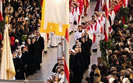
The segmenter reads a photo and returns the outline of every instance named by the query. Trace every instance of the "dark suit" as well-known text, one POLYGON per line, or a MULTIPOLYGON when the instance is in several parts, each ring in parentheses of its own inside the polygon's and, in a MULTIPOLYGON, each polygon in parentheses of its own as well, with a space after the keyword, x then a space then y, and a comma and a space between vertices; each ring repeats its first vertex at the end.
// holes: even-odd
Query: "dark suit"
POLYGON ((30 58, 31 58, 28 52, 24 52, 23 54, 22 52, 23 58, 23 60, 22 60, 24 67, 24 71, 26 74, 26 76, 29 76, 30 74, 30 69, 31 71, 30 67, 31 63, 30 60, 31 62, 30 58))
POLYGON ((81 46, 83 57, 84 55, 85 67, 87 70, 89 63, 90 65, 90 60, 91 52, 92 40, 88 39, 84 44, 83 42, 81 46))
POLYGON ((21 58, 17 57, 14 59, 15 66, 16 74, 15 78, 18 80, 24 80, 24 69, 23 56, 21 58))
POLYGON ((83 56, 81 53, 77 53, 75 56, 75 62, 74 75, 74 83, 81 83, 81 81, 83 77, 84 69, 84 65, 83 67, 84 63, 83 56))
POLYGON ((40 49, 41 49, 39 54, 41 55, 39 55, 40 63, 42 63, 42 52, 44 48, 44 41, 43 37, 40 36, 37 42, 40 44, 40 49))
POLYGON ((32 54, 31 52, 32 59, 33 60, 31 60, 33 65, 34 71, 39 68, 40 68, 40 63, 41 61, 40 60, 41 56, 40 56, 42 52, 39 51, 41 51, 41 47, 40 43, 36 41, 35 43, 31 45, 32 49, 32 54))

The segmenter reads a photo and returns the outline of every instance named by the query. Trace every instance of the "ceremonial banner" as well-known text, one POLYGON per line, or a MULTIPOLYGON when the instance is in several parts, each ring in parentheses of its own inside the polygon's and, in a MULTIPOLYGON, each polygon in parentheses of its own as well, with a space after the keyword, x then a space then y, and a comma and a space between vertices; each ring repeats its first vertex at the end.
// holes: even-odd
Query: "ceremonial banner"
POLYGON ((69 22, 69 0, 43 0, 42 11, 41 25, 40 30, 41 33, 45 33, 54 32, 55 35, 64 36, 65 38, 65 50, 66 48, 65 53, 64 65, 65 73, 65 83, 69 83, 69 49, 68 51, 69 47, 69 32, 68 34, 69 30, 68 32, 69 22))
POLYGON ((11 51, 10 42, 9 38, 10 40, 9 35, 8 29, 9 25, 7 23, 5 29, 4 34, 3 47, 2 54, 1 63, 1 67, 0 71, 1 69, 0 79, 8 80, 12 80, 15 75, 15 69, 13 61, 13 57, 11 51))
POLYGON ((69 0, 43 0, 42 15, 41 25, 40 30, 41 33, 46 32, 44 33, 54 32, 55 34, 56 35, 65 36, 66 30, 69 26, 68 27, 69 23, 69 0))

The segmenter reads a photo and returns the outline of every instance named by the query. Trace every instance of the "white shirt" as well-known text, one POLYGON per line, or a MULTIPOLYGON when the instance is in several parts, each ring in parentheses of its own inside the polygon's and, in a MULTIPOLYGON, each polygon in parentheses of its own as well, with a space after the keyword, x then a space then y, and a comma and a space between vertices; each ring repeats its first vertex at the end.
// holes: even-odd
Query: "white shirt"
POLYGON ((75 34, 75 40, 79 39, 80 37, 81 39, 82 34, 84 31, 82 29, 82 32, 77 31, 75 34))
POLYGON ((22 53, 21 55, 18 55, 19 60, 22 56, 22 53))
POLYGON ((60 83, 63 83, 65 78, 64 77, 64 73, 63 75, 59 74, 60 83))
POLYGON ((128 78, 124 78, 122 81, 122 83, 130 83, 129 79, 128 78))

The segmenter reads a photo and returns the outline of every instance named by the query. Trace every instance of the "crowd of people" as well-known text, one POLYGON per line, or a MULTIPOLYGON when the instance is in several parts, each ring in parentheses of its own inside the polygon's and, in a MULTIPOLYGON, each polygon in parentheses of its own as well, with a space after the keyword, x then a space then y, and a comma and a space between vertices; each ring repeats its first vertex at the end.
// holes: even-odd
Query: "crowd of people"
MULTIPOLYGON (((13 56, 14 65, 15 65, 16 74, 15 78, 19 80, 25 79, 27 76, 31 75, 37 71, 38 70, 40 70, 40 65, 42 62, 42 52, 44 49, 44 39, 40 34, 38 30, 40 26, 41 14, 40 1, 38 0, 12 0, 8 3, 5 3, 4 8, 4 15, 10 27, 9 30, 10 39, 11 43, 11 48, 13 56)), ((104 9, 105 4, 102 1, 102 6, 99 10, 98 3, 96 6, 94 14, 90 20, 86 22, 82 22, 82 17, 88 16, 87 15, 87 9, 89 6, 89 0, 70 0, 70 26, 69 31, 70 33, 74 32, 75 36, 75 45, 69 50, 70 56, 70 83, 82 83, 83 74, 84 74, 86 70, 88 70, 90 63, 91 65, 90 60, 91 52, 97 52, 98 48, 99 45, 101 40, 106 40, 106 33, 105 24, 107 20, 104 19, 106 19, 106 15, 104 9)), ((122 21, 120 20, 115 19, 115 16, 119 10, 119 8, 123 6, 123 4, 121 0, 110 0, 109 13, 109 26, 111 26, 109 29, 110 38, 112 41, 113 48, 111 49, 107 49, 107 59, 110 65, 109 67, 105 66, 99 59, 98 64, 93 64, 91 67, 91 71, 89 75, 89 79, 87 79, 88 83, 98 83, 102 82, 107 83, 116 83, 120 82, 125 83, 132 83, 133 81, 133 55, 132 57, 133 51, 133 26, 132 13, 130 10, 130 19, 128 22, 128 27, 124 28, 123 27, 122 21)), ((64 69, 64 57, 62 56, 63 57, 58 57, 57 63, 55 65, 52 70, 53 74, 51 76, 47 81, 47 83, 64 83, 65 72, 64 69)), ((58 40, 57 35, 56 37, 52 31, 49 35, 51 39, 52 43, 48 46, 58 46, 59 41, 58 40)), ((131 1, 129 5, 128 5, 131 11, 133 7, 133 1, 131 1)), ((0 48, 2 47, 0 44, 0 48)), ((1 40, 1 35, 0 38, 1 40)))
POLYGON ((15 78, 17 80, 23 80, 27 78, 28 76, 33 74, 38 70, 40 70, 40 65, 42 62, 42 52, 44 49, 44 39, 39 32, 38 29, 40 27, 41 13, 41 8, 40 6, 41 4, 39 0, 10 0, 10 2, 6 3, 4 3, 4 11, 3 16, 4 16, 7 23, 9 27, 9 33, 11 45, 11 50, 13 55, 13 59, 16 73, 15 78))
MULTIPOLYGON (((123 3, 121 0, 115 1, 117 0, 112 0, 111 2, 110 0, 109 13, 109 32, 110 40, 112 40, 112 44, 114 48, 110 49, 107 49, 107 55, 108 55, 107 59, 110 65, 110 67, 105 66, 100 57, 97 59, 99 59, 97 64, 92 64, 91 69, 91 71, 89 75, 89 78, 87 79, 88 83, 101 83, 99 82, 108 83, 120 83, 118 82, 127 83, 132 83, 133 78, 132 77, 133 72, 132 67, 132 52, 133 54, 132 47, 132 36, 133 38, 132 32, 133 25, 132 27, 132 12, 130 11, 128 18, 130 18, 128 21, 128 28, 123 28, 124 23, 122 19, 119 20, 114 17, 116 16, 119 11, 120 7, 124 6, 123 5, 123 3)), ((100 11, 99 13, 99 9, 96 8, 94 9, 98 11, 95 11, 93 17, 92 15, 92 19, 86 22, 82 22, 81 24, 75 24, 75 20, 73 21, 74 25, 73 29, 74 28, 78 26, 75 31, 75 40, 76 42, 72 49, 70 51, 70 82, 73 83, 82 83, 82 81, 83 75, 88 68, 88 67, 90 63, 91 49, 91 47, 93 52, 97 52, 97 50, 101 40, 106 40, 106 34, 105 21, 106 17, 104 9, 105 9, 105 3, 103 3, 103 7, 101 7, 102 12, 100 11)), ((129 5, 129 10, 131 10, 133 6, 132 5, 132 1, 130 1, 128 7, 129 5)), ((74 1, 73 5, 77 7, 74 1)))
MULTIPOLYGON (((114 23, 112 25, 110 21, 110 23, 112 27, 112 31, 110 33, 110 40, 112 40, 112 42, 113 48, 109 49, 106 49, 107 55, 107 60, 109 64, 109 66, 108 66, 101 62, 98 62, 98 65, 92 65, 90 74, 90 78, 89 83, 101 83, 99 82, 108 83, 132 83, 133 81, 132 74, 133 76, 132 61, 132 56, 133 52, 132 47, 133 25, 133 21, 131 13, 131 10, 128 18, 130 18, 127 23, 128 27, 125 27, 123 26, 124 24, 122 20, 123 19, 114 19, 114 23)), ((122 7, 119 5, 122 5, 122 2, 119 2, 120 0, 118 2, 116 1, 112 1, 111 4, 117 4, 113 6, 115 7, 111 7, 110 9, 117 7, 122 7)), ((118 10, 111 10, 114 11, 116 15, 119 10, 119 9, 115 8, 118 10)), ((131 8, 133 7, 131 3, 133 2, 131 1, 129 5, 129 8, 131 8)))
POLYGON ((47 79, 47 83, 65 83, 65 76, 64 63, 64 57, 62 56, 63 57, 58 57, 57 62, 54 66, 52 70, 52 75, 47 79))

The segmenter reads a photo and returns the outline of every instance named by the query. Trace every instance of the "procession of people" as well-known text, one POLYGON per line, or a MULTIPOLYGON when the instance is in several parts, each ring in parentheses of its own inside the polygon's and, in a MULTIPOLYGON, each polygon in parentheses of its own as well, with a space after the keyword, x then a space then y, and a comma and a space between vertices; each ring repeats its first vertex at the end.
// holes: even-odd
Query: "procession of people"
MULTIPOLYGON (((107 19, 106 12, 107 14, 106 5, 107 7, 106 1, 102 0, 98 0, 96 5, 94 15, 92 15, 92 18, 86 22, 81 22, 81 24, 74 24, 79 22, 77 21, 78 22, 73 21, 74 25, 73 28, 75 28, 76 26, 75 36, 75 42, 76 42, 72 49, 70 51, 70 82, 73 83, 82 83, 83 75, 84 74, 86 70, 88 70, 90 64, 92 65, 90 70, 92 70, 87 78, 88 83, 102 83, 100 82, 107 83, 120 83, 118 82, 127 83, 131 83, 133 82, 132 75, 133 70, 132 69, 132 42, 131 44, 132 36, 132 17, 131 12, 129 13, 128 18, 131 18, 127 21, 128 27, 129 28, 122 28, 125 26, 121 26, 121 24, 123 25, 126 23, 125 22, 122 17, 122 21, 120 22, 121 19, 118 20, 116 16, 120 10, 121 7, 129 7, 129 10, 133 8, 132 3, 133 1, 129 1, 129 3, 125 5, 122 0, 117 0, 119 1, 113 0, 112 0, 108 3, 110 4, 109 6, 108 13, 109 19, 107 19), (90 63, 90 57, 92 52, 96 52, 99 48, 100 44, 100 41, 105 40, 103 41, 108 41, 107 34, 109 34, 109 40, 113 40, 112 42, 114 48, 110 49, 106 49, 108 58, 107 59, 109 63, 110 67, 107 67, 102 60, 102 56, 100 57, 95 57, 99 60, 97 60, 97 64, 94 64, 90 63), (109 21, 109 23, 108 27, 106 25, 107 21, 109 21), (108 32, 107 29, 107 27, 108 28, 108 32)), ((74 8, 75 8, 75 2, 73 2, 74 8)), ((77 1, 78 6, 77 5, 77 9, 79 5, 80 6, 77 1)), ((74 30, 75 30, 75 29, 71 29, 74 30)))
MULTIPOLYGON (((108 3, 109 9, 107 6, 106 0, 97 0, 96 6, 94 10, 94 14, 91 16, 88 16, 88 9, 90 6, 91 0, 69 0, 69 35, 74 34, 74 38, 75 44, 69 50, 69 57, 70 55, 69 64, 69 71, 70 83, 82 83, 83 76, 86 71, 91 70, 86 80, 89 83, 133 83, 133 56, 132 58, 133 50, 133 18, 132 20, 133 14, 132 10, 133 6, 133 0, 126 0, 129 1, 125 4, 122 0, 109 0, 109 5, 108 3), (100 41, 104 41, 112 40, 113 49, 106 49, 107 56, 106 58, 109 66, 105 65, 103 59, 102 61, 102 56, 97 57, 97 64, 91 63, 91 59, 92 53, 98 53, 100 46, 100 41), (116 17, 121 7, 128 7, 130 11, 129 12, 128 19, 125 23, 125 18, 117 19, 116 17), (85 17, 89 20, 83 21, 85 17), (107 21, 109 23, 107 26, 107 21), (87 18, 91 17, 91 19, 87 18), (91 65, 91 69, 89 69, 90 67, 91 65)), ((3 16, 4 16, 9 27, 10 25, 9 31, 10 41, 14 64, 16 73, 15 78, 17 80, 24 80, 29 76, 34 74, 38 70, 40 70, 42 61, 42 57, 44 53, 47 53, 48 48, 57 48, 58 55, 57 56, 57 61, 51 70, 52 74, 47 80, 47 83, 64 83, 65 74, 64 61, 65 60, 64 56, 63 51, 65 51, 63 45, 64 41, 64 37, 56 36, 54 32, 46 33, 40 33, 39 31, 41 20, 41 0, 10 0, 10 2, 4 4, 4 12, 3 16)), ((0 53, 2 46, 2 35, 0 32, 0 53)))

